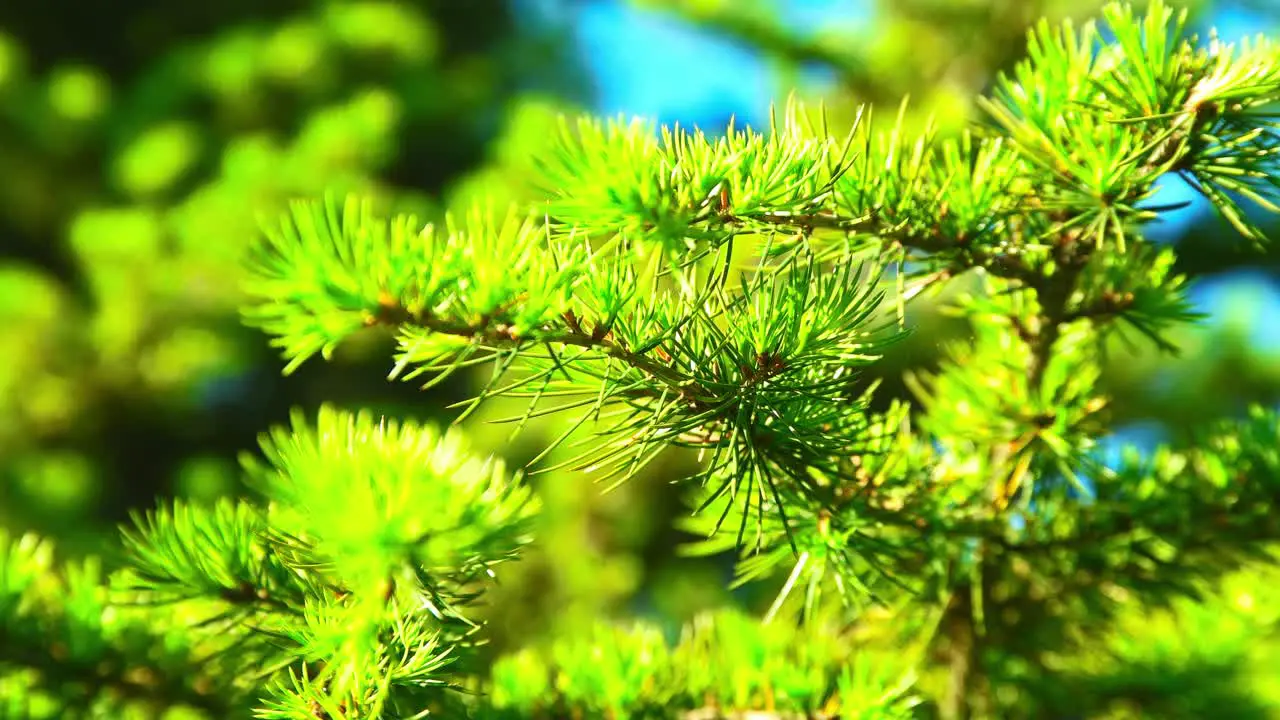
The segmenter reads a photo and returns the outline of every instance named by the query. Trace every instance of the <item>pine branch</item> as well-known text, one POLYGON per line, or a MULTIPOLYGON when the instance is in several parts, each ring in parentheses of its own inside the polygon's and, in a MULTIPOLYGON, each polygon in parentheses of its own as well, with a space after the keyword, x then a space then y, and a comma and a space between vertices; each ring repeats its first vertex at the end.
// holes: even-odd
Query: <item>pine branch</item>
POLYGON ((150 707, 186 707, 207 713, 207 717, 248 717, 253 698, 231 673, 223 673, 203 655, 193 635, 184 631, 183 626, 156 613, 139 614, 113 607, 98 562, 58 567, 54 565, 52 545, 30 534, 16 539, 0 532, 0 648, 0 685, 5 688, 4 712, 23 717, 69 717, 127 713, 150 707))

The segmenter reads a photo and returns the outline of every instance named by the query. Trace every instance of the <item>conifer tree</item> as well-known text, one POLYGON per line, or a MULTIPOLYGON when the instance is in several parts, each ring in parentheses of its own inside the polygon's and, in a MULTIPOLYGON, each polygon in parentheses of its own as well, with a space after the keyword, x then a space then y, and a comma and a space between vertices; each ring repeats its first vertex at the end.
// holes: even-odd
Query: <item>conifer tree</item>
POLYGON ((1280 525, 1270 511, 1280 490, 1280 429, 1273 409, 1206 420, 1198 444, 1103 464, 1094 446, 1108 431, 1108 400, 1097 382, 1104 354, 1120 340, 1153 352, 1174 352, 1169 332, 1195 320, 1171 251, 1144 239, 1143 226, 1163 213, 1155 180, 1173 172, 1201 192, 1250 244, 1267 242, 1246 205, 1276 210, 1274 103, 1280 98, 1280 51, 1266 38, 1198 47, 1180 15, 1156 0, 1143 12, 1111 3, 1099 23, 1038 24, 1030 34, 1027 58, 981 101, 987 119, 956 138, 908 134, 901 124, 831 128, 822 114, 790 101, 764 130, 730 128, 724 138, 632 120, 566 119, 556 152, 538 160, 548 199, 533 207, 478 205, 437 225, 391 214, 358 197, 301 200, 269 227, 251 255, 248 322, 272 336, 293 369, 373 326, 392 330, 399 346, 390 377, 431 386, 469 368, 489 368, 491 379, 458 416, 497 396, 528 402, 513 426, 550 413, 571 418, 567 431, 526 469, 511 469, 472 450, 460 431, 329 408, 270 431, 243 464, 253 499, 157 507, 122 530, 129 568, 106 578, 94 561, 59 567, 47 542, 33 536, 0 538, 0 708, 16 717, 200 716, 279 718, 839 717, 843 718, 1103 716, 1105 691, 1063 700, 1062 657, 1103 637, 1124 607, 1152 608, 1199 596, 1234 570, 1269 563, 1280 525), (700 470, 685 482, 704 552, 737 550, 739 583, 787 574, 777 601, 762 619, 726 611, 699 619, 672 644, 657 627, 603 625, 486 664, 475 606, 528 543, 538 502, 526 478, 555 447, 575 449, 566 465, 608 486, 623 482, 674 447, 697 453, 700 470), (955 305, 973 328, 937 371, 910 378, 915 400, 879 407, 863 372, 910 330, 912 302, 964 282, 955 305))

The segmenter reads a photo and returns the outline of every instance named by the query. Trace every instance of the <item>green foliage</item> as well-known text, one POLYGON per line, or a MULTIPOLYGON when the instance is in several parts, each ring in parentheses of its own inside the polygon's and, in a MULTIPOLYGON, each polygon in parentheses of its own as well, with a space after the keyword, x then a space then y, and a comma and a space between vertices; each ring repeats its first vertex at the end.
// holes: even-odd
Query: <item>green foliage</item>
POLYGON ((55 570, 52 544, 31 535, 15 537, 5 533, 0 536, 0 641, 6 651, 0 658, 0 711, 7 717, 36 718, 91 717, 138 717, 138 712, 148 708, 172 711, 171 717, 221 717, 231 717, 245 699, 229 674, 219 673, 216 665, 206 662, 182 625, 163 612, 138 615, 110 601, 99 562, 90 560, 55 570))
MULTIPOLYGON (((51 574, 51 548, 32 536, 5 542, 4 580, 5 664, 22 672, 5 675, 16 702, 29 696, 44 704, 41 714, 81 712, 76 695, 62 688, 63 680, 117 682, 102 702, 122 701, 134 711, 156 703, 187 702, 220 717, 244 716, 252 706, 245 701, 264 694, 261 717, 296 717, 322 706, 334 717, 371 717, 385 710, 403 715, 405 702, 425 702, 451 679, 444 669, 465 660, 475 626, 466 614, 499 564, 528 542, 527 524, 538 507, 526 488, 507 475, 500 463, 474 457, 459 432, 410 423, 376 422, 371 416, 324 408, 313 424, 298 416, 291 427, 262 436, 265 463, 247 458, 248 474, 264 495, 265 505, 223 499, 209 507, 178 503, 138 517, 123 534, 131 565, 105 585, 97 565, 67 567, 63 586, 51 574), (138 636, 150 618, 163 623, 172 637, 138 636), (217 693, 200 665, 208 667, 232 695, 217 693), (138 651, 149 641, 166 647, 164 658, 138 651)), ((97 702, 90 687, 83 701, 97 702)))
POLYGON ((703 717, 757 707, 781 717, 906 718, 920 701, 911 691, 912 673, 903 653, 880 655, 831 623, 813 623, 802 628, 786 623, 764 624, 735 612, 722 612, 701 616, 685 628, 678 644, 669 648, 658 628, 640 623, 628 629, 609 624, 586 628, 576 636, 560 638, 548 649, 529 648, 499 661, 493 668, 490 698, 496 717, 558 717, 576 710, 607 717, 669 717, 684 710, 688 717, 703 717))
MULTIPOLYGON (((1280 55, 1266 39, 1201 49, 1183 33, 1187 17, 1153 1, 1143 16, 1116 2, 1102 9, 1110 39, 1093 23, 1041 23, 1031 32, 1029 54, 979 103, 991 120, 952 134, 908 127, 905 104, 888 129, 858 118, 845 133, 791 101, 766 131, 730 129, 725 138, 627 121, 566 123, 537 168, 545 197, 531 204, 478 201, 433 223, 348 194, 340 176, 327 199, 299 201, 251 248, 245 319, 271 336, 292 370, 376 327, 391 328, 397 348, 391 376, 439 382, 481 365, 492 373, 457 419, 496 399, 528 405, 502 424, 560 415, 563 430, 528 462, 532 473, 584 470, 615 488, 673 449, 697 456, 686 486, 694 517, 684 527, 707 534, 689 553, 738 552, 736 585, 787 575, 763 621, 725 612, 696 621, 673 648, 655 626, 596 625, 486 664, 479 606, 497 570, 531 543, 539 494, 449 430, 328 408, 261 437, 265 461, 245 459, 246 476, 261 502, 167 503, 124 532, 126 568, 100 587, 97 574, 67 569, 68 602, 43 611, 53 618, 87 616, 79 643, 102 655, 116 641, 103 617, 149 618, 180 636, 178 661, 117 652, 154 675, 145 702, 191 701, 182 668, 197 647, 215 657, 231 690, 211 697, 259 717, 735 717, 1047 717, 1069 705, 1073 689, 1093 713, 1223 711, 1254 718, 1260 707, 1211 693, 1143 708, 1160 665, 1109 635, 1160 606, 1189 620, 1228 572, 1273 568, 1280 480, 1280 417, 1266 407, 1205 422, 1194 444, 1105 464, 1096 446, 1113 428, 1103 374, 1112 336, 1140 335, 1135 351, 1175 349, 1174 331, 1194 321, 1174 251, 1155 247, 1144 235, 1160 177, 1182 174, 1247 241, 1266 241, 1237 198, 1273 210, 1280 55), (881 403, 872 369, 909 331, 917 301, 963 279, 951 308, 971 328, 936 367, 907 377, 912 400, 881 403), (1132 675, 1094 676, 1081 660, 1105 638, 1132 675)), ((30 609, 54 571, 37 541, 8 542, 0 621, 20 654, 3 682, 50 703, 66 664, 39 639, 47 617, 30 609)), ((182 172, 176 165, 125 176, 141 193, 182 172)), ((1222 657, 1196 658, 1229 678, 1245 652, 1224 640, 1222 657)), ((85 221, 87 237, 119 222, 149 228, 147 217, 127 212, 85 221)), ((389 108, 373 94, 360 107, 385 120, 389 108)))

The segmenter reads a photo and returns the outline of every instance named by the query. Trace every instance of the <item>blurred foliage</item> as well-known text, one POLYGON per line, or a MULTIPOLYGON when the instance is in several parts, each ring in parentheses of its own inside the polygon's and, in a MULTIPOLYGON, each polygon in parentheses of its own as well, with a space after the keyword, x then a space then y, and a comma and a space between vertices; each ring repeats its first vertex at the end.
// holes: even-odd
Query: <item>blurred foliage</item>
POLYGON ((913 711, 924 702, 913 690, 915 653, 905 645, 885 648, 826 618, 797 627, 793 617, 767 625, 733 610, 701 614, 685 627, 675 647, 670 646, 659 628, 643 621, 629 627, 612 623, 581 627, 566 633, 545 647, 530 647, 501 659, 493 665, 489 698, 497 718, 551 718, 568 716, 575 709, 589 711, 592 717, 699 717, 709 709, 762 708, 767 716, 785 718, 823 717, 893 719, 918 717, 913 711))
POLYGON ((432 413, 435 402, 378 382, 383 368, 354 351, 345 367, 288 382, 278 380, 277 362, 238 320, 240 264, 260 218, 292 199, 333 185, 374 194, 387 206, 437 214, 467 175, 512 162, 490 143, 526 144, 559 105, 540 92, 557 87, 572 100, 572 68, 552 50, 555 32, 519 33, 506 3, 486 0, 461 8, 449 2, 227 3, 190 13, 157 3, 137 3, 103 12, 98 4, 57 3, 67 13, 100 25, 51 23, 52 10, 9 3, 0 9, 0 272, 0 315, 7 326, 0 375, 1 520, 20 529, 57 531, 72 548, 93 545, 97 532, 160 493, 219 495, 233 488, 233 454, 250 444, 254 433, 295 405, 313 406, 319 394, 360 403, 396 403, 412 414, 432 413))

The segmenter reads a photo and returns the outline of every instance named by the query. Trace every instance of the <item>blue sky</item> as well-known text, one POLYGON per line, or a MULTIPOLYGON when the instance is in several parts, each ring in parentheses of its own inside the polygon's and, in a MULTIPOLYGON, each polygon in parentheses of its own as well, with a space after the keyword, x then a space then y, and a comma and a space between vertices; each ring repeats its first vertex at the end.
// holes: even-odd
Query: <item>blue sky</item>
MULTIPOLYGON (((587 0, 574 9, 571 23, 580 54, 597 86, 596 111, 606 115, 622 114, 646 116, 664 124, 699 125, 711 130, 731 113, 756 126, 766 117, 767 108, 778 92, 767 64, 747 46, 693 28, 662 13, 638 9, 623 0, 587 0)), ((833 20, 847 22, 868 17, 866 0, 780 0, 786 23, 800 30, 818 27, 833 20)), ((546 15, 563 18, 562 0, 520 0, 523 4, 546 15)))
MULTIPOLYGON (((769 104, 780 94, 766 62, 756 53, 739 43, 701 31, 654 12, 638 11, 620 0, 593 2, 579 18, 578 33, 589 62, 593 67, 600 92, 597 108, 608 114, 620 112, 650 116, 665 124, 679 119, 682 125, 709 125, 720 121, 732 111, 741 120, 758 127, 765 123, 769 104), (662 53, 652 52, 660 45, 662 53)), ((801 32, 831 22, 866 18, 869 12, 865 0, 790 0, 783 3, 787 10, 782 15, 790 25, 801 32)))

